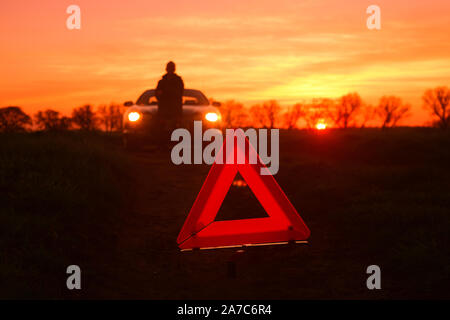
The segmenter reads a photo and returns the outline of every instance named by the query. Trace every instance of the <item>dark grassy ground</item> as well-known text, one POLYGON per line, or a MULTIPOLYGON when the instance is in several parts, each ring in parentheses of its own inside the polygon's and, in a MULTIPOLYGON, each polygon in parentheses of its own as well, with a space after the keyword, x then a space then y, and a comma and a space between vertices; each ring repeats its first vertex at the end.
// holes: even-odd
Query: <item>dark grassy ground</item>
POLYGON ((102 137, 77 133, 61 135, 41 134, 37 133, 20 135, 0 135, 0 298, 42 298, 65 297, 67 292, 65 282, 67 265, 76 264, 87 266, 82 269, 87 278, 93 277, 101 278, 96 269, 105 263, 105 256, 111 252, 111 247, 117 240, 119 211, 123 210, 124 200, 123 194, 127 163, 127 158, 102 137))
MULTIPOLYGON (((450 284, 450 253, 448 249, 450 220, 450 134, 430 129, 401 128, 387 131, 367 129, 363 130, 329 131, 319 134, 304 132, 282 132, 280 171, 275 177, 311 230, 310 244, 248 248, 242 254, 230 249, 180 253, 176 246, 176 237, 209 170, 208 166, 176 166, 171 164, 169 152, 155 151, 128 154, 104 138, 79 136, 52 137, 44 136, 1 137, 0 158, 1 219, 0 248, 1 297, 73 298, 142 298, 159 299, 178 298, 293 299, 316 298, 450 298, 447 288, 450 284), (65 290, 65 268, 70 264, 79 264, 83 272, 83 289, 76 293, 65 290), (380 265, 382 273, 382 290, 370 291, 366 288, 366 267, 373 264, 380 265), (231 260, 235 261, 236 277, 230 277, 227 269, 231 260)), ((233 187, 218 215, 230 218, 262 213, 259 205, 247 189, 233 187)))

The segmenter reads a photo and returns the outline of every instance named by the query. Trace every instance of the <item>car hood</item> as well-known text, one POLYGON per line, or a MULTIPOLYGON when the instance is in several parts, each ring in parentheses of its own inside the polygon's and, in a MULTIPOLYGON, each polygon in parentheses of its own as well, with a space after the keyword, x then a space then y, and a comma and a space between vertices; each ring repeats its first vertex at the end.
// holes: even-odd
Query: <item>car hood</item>
MULTIPOLYGON (((214 112, 220 114, 220 112, 218 108, 210 105, 206 106, 199 106, 183 105, 183 114, 188 115, 200 114, 204 114, 208 112, 214 112)), ((130 113, 131 112, 139 112, 145 114, 153 114, 157 112, 158 107, 156 105, 146 106, 138 105, 134 105, 129 107, 128 107, 126 112, 125 113, 126 115, 130 113)))

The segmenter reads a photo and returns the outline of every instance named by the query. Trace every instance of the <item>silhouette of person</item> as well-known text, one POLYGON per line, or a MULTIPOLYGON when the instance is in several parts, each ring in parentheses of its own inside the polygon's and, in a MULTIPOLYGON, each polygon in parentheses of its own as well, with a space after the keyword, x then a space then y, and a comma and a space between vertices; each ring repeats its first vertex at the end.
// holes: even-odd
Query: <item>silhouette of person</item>
POLYGON ((158 101, 158 115, 163 118, 168 120, 171 119, 178 119, 182 114, 182 99, 184 88, 184 84, 182 78, 175 73, 175 63, 171 61, 167 63, 166 70, 167 72, 158 83, 156 90, 156 97, 158 101))
POLYGON ((184 84, 182 78, 175 73, 175 63, 171 61, 167 63, 166 70, 167 72, 158 83, 155 93, 158 103, 158 116, 160 129, 159 140, 160 144, 166 144, 170 143, 171 132, 175 129, 180 126, 182 111, 182 100, 184 89, 184 84))

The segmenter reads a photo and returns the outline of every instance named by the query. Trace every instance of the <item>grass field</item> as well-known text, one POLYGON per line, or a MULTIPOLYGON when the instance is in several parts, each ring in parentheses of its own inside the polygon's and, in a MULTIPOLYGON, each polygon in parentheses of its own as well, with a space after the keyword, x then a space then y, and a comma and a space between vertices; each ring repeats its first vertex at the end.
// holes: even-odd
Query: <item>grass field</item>
MULTIPOLYGON (((111 138, 74 133, 62 136, 40 135, 0 136, 0 265, 1 281, 0 298, 57 298, 240 299, 335 299, 450 298, 447 288, 450 283, 450 256, 448 231, 450 227, 450 134, 433 129, 417 128, 399 128, 391 130, 328 130, 319 134, 303 131, 281 132, 280 171, 275 177, 310 229, 311 236, 309 245, 290 245, 247 248, 241 254, 234 249, 181 252, 177 249, 176 238, 209 170, 207 165, 174 166, 170 161, 170 152, 154 151, 127 153, 111 138), (82 269, 82 291, 66 290, 66 266, 77 263, 82 269), (366 267, 373 264, 381 266, 382 290, 369 291, 366 287, 366 267), (235 277, 229 273, 230 262, 236 267, 235 277)), ((248 188, 232 188, 218 215, 223 218, 242 218, 261 214, 262 209, 248 188)))
MULTIPOLYGON (((64 297, 67 290, 65 283, 67 266, 79 263, 98 266, 103 263, 104 254, 110 251, 118 230, 117 220, 124 204, 123 190, 126 173, 127 158, 115 150, 111 144, 100 137, 75 133, 60 136, 36 133, 19 135, 0 135, 0 250, 1 298, 45 298, 64 297)), ((88 276, 95 268, 85 268, 88 276)))

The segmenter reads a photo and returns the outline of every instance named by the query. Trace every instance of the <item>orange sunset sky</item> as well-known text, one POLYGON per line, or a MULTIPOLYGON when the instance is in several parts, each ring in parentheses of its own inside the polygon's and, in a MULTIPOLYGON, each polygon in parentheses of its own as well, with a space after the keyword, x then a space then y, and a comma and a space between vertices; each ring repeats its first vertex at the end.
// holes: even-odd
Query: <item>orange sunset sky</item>
POLYGON ((249 104, 269 99, 277 99, 283 106, 317 97, 338 97, 348 92, 358 91, 365 101, 375 103, 382 94, 397 95, 413 105, 412 116, 402 123, 412 125, 421 125, 430 119, 422 107, 421 97, 426 88, 450 84, 450 0, 348 0, 188 0, 129 0, 125 1, 103 0, 2 0, 0 4, 0 27, 1 49, 0 106, 18 105, 31 114, 39 109, 53 108, 68 114, 73 107, 88 103, 95 105, 136 99, 144 90, 155 86, 168 60, 177 62, 177 72, 183 77, 187 87, 200 89, 208 96, 220 101, 235 99, 249 104), (374 3, 381 7, 382 30, 371 31, 366 28, 366 8, 374 3), (66 7, 75 3, 81 7, 81 30, 67 30, 66 25, 66 7))

